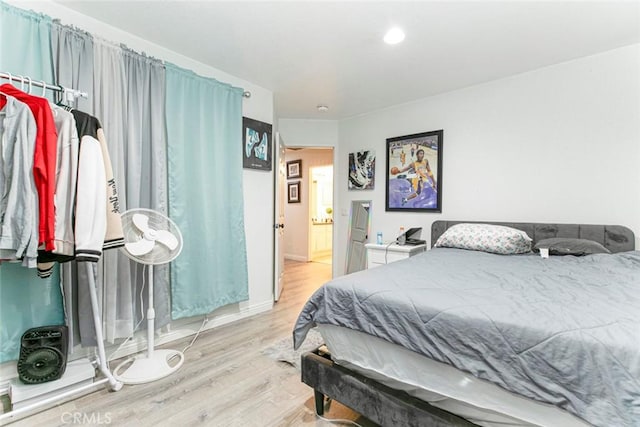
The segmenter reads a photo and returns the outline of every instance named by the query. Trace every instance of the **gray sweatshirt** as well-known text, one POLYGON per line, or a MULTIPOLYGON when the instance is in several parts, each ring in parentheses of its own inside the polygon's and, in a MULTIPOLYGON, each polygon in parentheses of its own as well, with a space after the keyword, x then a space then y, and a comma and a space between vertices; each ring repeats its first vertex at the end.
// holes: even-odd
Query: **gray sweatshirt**
POLYGON ((36 132, 36 123, 31 111, 27 105, 10 96, 6 96, 7 102, 4 108, 0 112, 0 260, 10 260, 23 259, 22 265, 33 269, 36 265, 38 242, 38 202, 33 173, 33 167, 36 132))

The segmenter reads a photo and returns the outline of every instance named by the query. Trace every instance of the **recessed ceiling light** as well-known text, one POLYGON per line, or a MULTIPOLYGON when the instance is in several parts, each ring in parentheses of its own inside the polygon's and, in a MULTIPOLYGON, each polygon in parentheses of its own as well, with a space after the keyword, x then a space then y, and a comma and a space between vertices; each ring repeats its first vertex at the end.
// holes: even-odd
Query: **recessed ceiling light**
POLYGON ((328 111, 329 107, 326 105, 318 105, 317 107, 318 111, 323 112, 324 112, 328 111))
POLYGON ((405 35, 403 31, 399 28, 398 27, 394 27, 389 30, 388 31, 384 37, 384 42, 391 45, 399 43, 403 41, 405 37, 405 35))

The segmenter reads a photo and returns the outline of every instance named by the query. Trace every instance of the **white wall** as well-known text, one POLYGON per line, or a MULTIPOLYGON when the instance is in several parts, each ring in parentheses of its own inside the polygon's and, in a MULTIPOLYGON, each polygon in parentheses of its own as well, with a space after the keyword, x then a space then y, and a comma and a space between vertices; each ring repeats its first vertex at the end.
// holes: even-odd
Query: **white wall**
MULTIPOLYGON (((212 327, 269 309, 273 306, 273 234, 272 230, 273 214, 273 172, 269 173, 249 170, 243 170, 243 186, 249 281, 249 300, 217 309, 210 318, 207 327, 212 327)), ((269 123, 274 123, 273 95, 271 91, 165 48, 74 11, 51 1, 28 1, 10 0, 7 2, 22 9, 31 9, 61 20, 63 24, 73 25, 112 42, 123 43, 132 49, 191 70, 201 75, 214 78, 222 82, 243 88, 251 92, 252 96, 243 100, 243 116, 269 123)), ((175 322, 172 329, 181 328, 180 333, 166 334, 158 343, 177 338, 200 326, 201 320, 191 319, 192 323, 175 322)), ((240 145, 237 154, 241 155, 240 145)))
POLYGON ((310 184, 311 186, 310 173, 310 168, 321 166, 333 165, 333 150, 329 148, 320 149, 312 148, 298 150, 287 150, 285 157, 286 161, 296 160, 300 159, 302 162, 302 177, 299 179, 291 179, 286 181, 289 183, 299 181, 301 182, 300 196, 301 203, 285 203, 284 253, 285 258, 300 261, 310 261, 309 242, 309 230, 310 222, 309 205, 310 184))
MULTIPOLYGON (((338 203, 341 209, 349 206, 351 200, 372 198, 373 202, 372 234, 382 230, 386 239, 394 239, 399 227, 423 226, 423 238, 429 240, 431 222, 444 219, 620 224, 630 227, 636 234, 636 246, 640 247, 640 93, 640 45, 634 45, 487 83, 340 121, 336 171, 347 171, 347 153, 367 146, 377 150, 376 189, 372 192, 347 191, 346 173, 337 173, 338 203), (385 212, 385 180, 386 138, 443 129, 443 214, 385 212)), ((344 274, 345 245, 336 242, 334 249, 334 275, 344 274)), ((335 215, 335 235, 347 235, 348 216, 335 215)))
POLYGON ((294 119, 278 119, 278 128, 281 136, 285 144, 290 147, 335 147, 338 142, 338 121, 332 120, 316 120, 294 119))

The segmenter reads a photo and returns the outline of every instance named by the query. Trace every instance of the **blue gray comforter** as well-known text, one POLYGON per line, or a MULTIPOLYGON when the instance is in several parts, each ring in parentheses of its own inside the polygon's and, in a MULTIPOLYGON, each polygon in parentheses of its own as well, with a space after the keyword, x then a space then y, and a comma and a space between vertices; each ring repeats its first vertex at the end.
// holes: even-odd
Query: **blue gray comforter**
POLYGON ((556 405, 597 426, 640 426, 640 251, 611 255, 569 256, 544 259, 534 255, 516 255, 508 256, 453 249, 438 248, 403 261, 341 277, 326 284, 311 297, 302 310, 294 329, 294 344, 296 348, 303 342, 308 330, 317 324, 330 324, 349 328, 376 336, 494 383, 505 389, 536 400, 556 405))

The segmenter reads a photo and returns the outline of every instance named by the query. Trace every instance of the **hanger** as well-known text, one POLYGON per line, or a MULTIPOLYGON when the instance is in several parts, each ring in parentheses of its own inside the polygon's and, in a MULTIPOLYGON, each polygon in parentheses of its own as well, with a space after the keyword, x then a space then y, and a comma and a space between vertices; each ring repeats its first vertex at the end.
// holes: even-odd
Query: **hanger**
MULTIPOLYGON (((0 99, 4 99, 5 101, 5 105, 6 107, 6 102, 8 102, 8 95, 3 92, 0 89, 0 99)), ((1 111, 0 109, 0 116, 6 116, 6 111, 4 107, 4 105, 1 111)))
POLYGON ((28 76, 27 76, 24 78, 28 80, 28 94, 31 95, 32 91, 32 79, 28 76))
MULTIPOLYGON (((10 84, 12 85, 12 81, 13 77, 11 73, 7 72, 6 74, 8 75, 9 83, 10 84)), ((6 99, 7 96, 8 95, 1 91, 0 90, 0 95, 6 99)), ((0 112, 0 115, 5 115, 6 113, 4 110, 0 112)))
POLYGON ((61 99, 56 104, 61 107, 70 112, 74 109, 73 104, 75 100, 74 89, 63 88, 63 92, 61 94, 61 99))
POLYGON ((43 81, 41 81, 43 88, 42 95, 40 96, 44 97, 46 96, 46 92, 47 86, 45 82, 43 81))
MULTIPOLYGON (((8 75, 9 84, 12 85, 13 75, 9 72, 5 73, 8 75)), ((0 95, 2 95, 6 100, 7 98, 7 94, 3 93, 5 92, 0 91, 0 95)), ((6 115, 6 113, 4 110, 0 112, 0 115, 6 115)))

